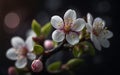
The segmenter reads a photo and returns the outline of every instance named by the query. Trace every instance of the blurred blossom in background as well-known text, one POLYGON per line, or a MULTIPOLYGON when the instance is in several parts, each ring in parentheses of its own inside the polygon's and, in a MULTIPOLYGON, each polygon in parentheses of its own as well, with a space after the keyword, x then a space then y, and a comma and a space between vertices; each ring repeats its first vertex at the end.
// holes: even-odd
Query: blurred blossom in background
POLYGON ((77 11, 78 18, 79 17, 86 17, 86 15, 89 11, 94 17, 99 17, 103 18, 106 22, 106 26, 115 34, 113 38, 110 40, 111 44, 110 48, 103 50, 101 51, 103 52, 96 52, 96 56, 93 58, 90 57, 85 59, 89 59, 87 62, 88 65, 85 66, 76 71, 76 74, 87 75, 106 75, 118 73, 119 71, 115 70, 118 69, 118 70, 120 69, 118 66, 119 62, 117 61, 119 58, 119 54, 117 47, 119 47, 119 41, 116 42, 116 40, 120 40, 120 38, 118 38, 118 34, 120 34, 120 32, 118 28, 119 23, 119 14, 118 9, 119 11, 119 6, 116 4, 120 3, 116 0, 117 1, 111 0, 0 0, 0 75, 7 75, 7 71, 8 67, 13 66, 14 66, 14 62, 7 59, 5 55, 7 49, 11 47, 10 43, 10 39, 14 36, 19 36, 25 39, 26 35, 26 33, 31 27, 31 23, 33 19, 35 19, 42 25, 50 21, 51 17, 52 16, 57 14, 61 16, 63 16, 64 12, 68 9, 73 9, 77 11))

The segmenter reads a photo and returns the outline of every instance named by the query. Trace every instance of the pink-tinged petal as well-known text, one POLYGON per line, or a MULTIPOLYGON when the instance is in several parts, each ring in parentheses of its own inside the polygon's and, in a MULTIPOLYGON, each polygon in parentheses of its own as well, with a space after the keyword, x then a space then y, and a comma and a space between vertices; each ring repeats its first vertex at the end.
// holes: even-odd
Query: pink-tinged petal
POLYGON ((20 69, 25 68, 27 64, 27 58, 23 57, 21 58, 20 58, 15 62, 15 66, 20 69))
POLYGON ((52 39, 57 42, 59 42, 63 41, 65 37, 65 33, 63 31, 59 30, 55 30, 52 34, 52 39))
POLYGON ((86 23, 87 32, 92 32, 92 26, 90 24, 86 23))
POLYGON ((74 32, 70 32, 70 33, 66 35, 66 39, 69 44, 74 45, 78 43, 79 42, 79 38, 78 34, 74 32))
POLYGON ((15 49, 13 48, 9 48, 11 49, 8 49, 6 53, 6 57, 11 60, 17 60, 18 56, 18 54, 17 54, 15 49))
POLYGON ((93 19, 92 15, 89 13, 87 15, 87 20, 88 24, 92 25, 93 19))
POLYGON ((67 23, 68 24, 72 23, 76 18, 76 12, 73 10, 70 9, 66 11, 64 15, 64 17, 65 25, 67 23))
POLYGON ((53 16, 51 19, 51 23, 54 28, 59 29, 63 28, 64 25, 63 20, 61 17, 56 15, 57 16, 53 16))
POLYGON ((99 41, 95 35, 93 34, 89 35, 91 36, 91 40, 95 46, 96 49, 101 50, 101 46, 99 41))
POLYGON ((23 39, 21 37, 15 36, 17 37, 13 37, 11 40, 11 43, 14 48, 18 49, 24 47, 25 44, 23 39))
POLYGON ((105 20, 104 22, 101 18, 97 17, 97 19, 96 17, 93 23, 93 28, 99 27, 99 28, 103 29, 105 25, 105 20))
POLYGON ((78 19, 77 19, 73 22, 73 26, 70 28, 74 31, 80 31, 85 27, 86 23, 84 20, 85 19, 80 18, 78 19))
POLYGON ((101 39, 99 40, 102 46, 106 48, 108 48, 110 46, 110 42, 106 39, 101 39))
POLYGON ((28 36, 30 37, 27 37, 25 44, 26 47, 30 52, 33 51, 34 41, 33 43, 32 36, 28 36))
POLYGON ((27 55, 28 59, 33 60, 37 57, 36 56, 34 53, 27 53, 27 55))

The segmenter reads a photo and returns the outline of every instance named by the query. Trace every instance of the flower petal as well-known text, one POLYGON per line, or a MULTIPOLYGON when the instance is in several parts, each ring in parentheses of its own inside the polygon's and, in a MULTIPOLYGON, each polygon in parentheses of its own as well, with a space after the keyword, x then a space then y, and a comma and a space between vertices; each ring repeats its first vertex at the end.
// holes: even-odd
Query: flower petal
POLYGON ((113 37, 113 33, 111 31, 107 30, 105 30, 104 32, 104 36, 106 39, 110 39, 109 38, 113 37))
POLYGON ((110 46, 110 42, 106 39, 101 39, 100 42, 103 47, 108 48, 110 46))
POLYGON ((73 26, 70 28, 74 31, 80 31, 85 27, 86 21, 85 23, 84 19, 80 18, 78 19, 77 19, 73 22, 73 26))
POLYGON ((24 47, 25 44, 23 39, 21 37, 15 36, 17 37, 13 37, 11 40, 11 43, 14 48, 18 49, 22 47, 24 47))
POLYGON ((87 32, 92 32, 92 25, 91 25, 87 23, 86 24, 87 32))
POLYGON ((27 64, 27 59, 24 57, 23 57, 19 59, 15 62, 15 65, 16 67, 22 69, 20 68, 24 68, 27 64))
POLYGON ((97 17, 97 19, 96 17, 93 23, 93 28, 95 28, 97 26, 101 27, 103 29, 105 25, 105 20, 104 22, 101 18, 97 17))
POLYGON ((69 44, 74 45, 78 43, 79 42, 79 38, 78 34, 74 32, 70 32, 70 33, 66 35, 66 39, 69 44))
POLYGON ((103 24, 102 28, 104 28, 106 23, 103 19, 102 22, 102 26, 103 24))
POLYGON ((93 19, 92 15, 89 13, 87 15, 87 20, 88 24, 92 25, 93 19))
POLYGON ((70 24, 71 23, 76 19, 76 12, 73 10, 70 9, 66 11, 64 15, 64 18, 65 24, 66 22, 70 24))
POLYGON ((27 53, 27 57, 31 60, 34 60, 36 57, 37 56, 33 53, 27 53))
POLYGON ((18 54, 17 54, 15 49, 13 48, 11 48, 7 50, 6 54, 7 58, 13 60, 17 60, 17 58, 18 54))
POLYGON ((95 35, 93 34, 89 35, 91 36, 91 40, 95 46, 96 49, 101 50, 101 46, 99 41, 95 35))
POLYGON ((63 28, 64 24, 63 25, 63 21, 61 17, 56 15, 57 16, 53 16, 51 19, 51 23, 54 28, 59 29, 63 28))
POLYGON ((63 31, 59 30, 55 30, 52 34, 52 39, 57 42, 59 42, 63 41, 65 37, 65 33, 63 31))
POLYGON ((27 31, 26 35, 27 37, 31 36, 36 37, 36 36, 35 32, 31 29, 27 31))
POLYGON ((26 47, 30 52, 33 51, 34 41, 33 43, 32 36, 28 36, 30 37, 27 37, 25 44, 26 47))

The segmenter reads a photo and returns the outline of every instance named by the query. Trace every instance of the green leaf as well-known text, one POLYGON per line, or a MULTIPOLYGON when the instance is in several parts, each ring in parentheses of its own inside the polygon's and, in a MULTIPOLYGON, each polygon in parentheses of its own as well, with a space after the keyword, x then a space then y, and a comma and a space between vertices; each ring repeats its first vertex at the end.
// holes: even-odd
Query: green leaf
POLYGON ((72 50, 74 57, 80 57, 81 56, 83 52, 81 51, 83 50, 78 47, 80 46, 74 46, 73 51, 72 50))
POLYGON ((87 41, 83 41, 85 42, 82 42, 82 44, 88 46, 86 50, 84 50, 90 54, 90 55, 94 56, 95 54, 95 49, 91 43, 87 41))
POLYGON ((79 65, 83 63, 83 60, 82 59, 74 58, 72 59, 70 59, 66 64, 69 69, 73 69, 78 67, 79 65))
POLYGON ((50 22, 48 22, 48 23, 44 25, 41 29, 41 33, 46 37, 49 35, 52 29, 52 26, 50 22))
POLYGON ((40 36, 41 27, 39 23, 34 19, 32 22, 32 30, 37 34, 35 35, 40 36))
POLYGON ((44 49, 41 45, 35 45, 34 47, 34 51, 33 52, 38 55, 43 53, 44 49))
POLYGON ((49 72, 56 73, 60 72, 61 62, 62 61, 57 61, 53 63, 49 65, 48 65, 47 69, 49 72))

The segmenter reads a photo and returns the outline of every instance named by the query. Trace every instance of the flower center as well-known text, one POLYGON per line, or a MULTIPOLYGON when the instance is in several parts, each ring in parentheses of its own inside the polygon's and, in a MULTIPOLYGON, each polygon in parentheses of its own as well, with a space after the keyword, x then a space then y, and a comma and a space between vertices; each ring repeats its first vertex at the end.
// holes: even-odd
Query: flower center
POLYGON ((71 26, 69 25, 65 25, 64 27, 64 31, 65 33, 69 33, 69 32, 71 28, 71 26))
POLYGON ((96 25, 93 29, 93 34, 97 36, 99 36, 100 33, 104 30, 103 25, 102 23, 96 23, 96 25))
POLYGON ((28 51, 24 46, 21 50, 20 49, 18 53, 23 56, 26 56, 28 52, 28 51))
POLYGON ((97 30, 93 29, 93 34, 97 36, 99 36, 99 32, 97 30))

